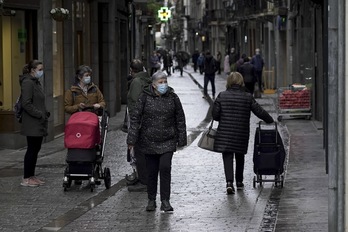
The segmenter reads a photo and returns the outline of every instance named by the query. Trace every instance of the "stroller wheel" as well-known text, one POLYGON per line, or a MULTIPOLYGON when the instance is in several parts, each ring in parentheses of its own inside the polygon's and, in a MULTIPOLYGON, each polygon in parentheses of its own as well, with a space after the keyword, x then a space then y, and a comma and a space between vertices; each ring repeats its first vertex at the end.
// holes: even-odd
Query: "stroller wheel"
POLYGON ((111 176, 110 169, 108 168, 104 168, 104 181, 106 189, 109 189, 111 186, 111 176))

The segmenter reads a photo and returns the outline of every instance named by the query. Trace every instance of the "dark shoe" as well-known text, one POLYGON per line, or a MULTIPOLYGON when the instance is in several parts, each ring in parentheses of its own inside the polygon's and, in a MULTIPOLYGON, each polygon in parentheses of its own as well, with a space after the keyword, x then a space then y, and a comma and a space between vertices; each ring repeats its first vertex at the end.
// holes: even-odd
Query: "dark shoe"
POLYGON ((203 95, 202 98, 207 99, 209 97, 207 95, 203 95))
POLYGON ((165 212, 172 211, 174 210, 172 206, 170 205, 169 200, 162 200, 161 208, 160 209, 165 212))
POLYGON ((235 192, 235 188, 234 190, 233 183, 231 182, 227 182, 226 187, 227 194, 234 194, 235 192))
POLYGON ((147 190, 147 185, 141 184, 139 181, 137 184, 128 186, 128 191, 131 192, 146 192, 147 190))
POLYGON ((244 184, 241 182, 237 182, 236 187, 237 185, 237 190, 243 190, 244 188, 244 184))
POLYGON ((154 200, 150 200, 149 199, 148 204, 146 208, 146 211, 154 211, 156 208, 156 201, 154 200))

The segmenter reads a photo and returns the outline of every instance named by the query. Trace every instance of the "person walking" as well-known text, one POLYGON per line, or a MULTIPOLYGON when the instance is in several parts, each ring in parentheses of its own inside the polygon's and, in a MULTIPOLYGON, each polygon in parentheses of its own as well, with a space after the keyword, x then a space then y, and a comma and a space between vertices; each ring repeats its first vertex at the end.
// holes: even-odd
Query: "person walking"
POLYGON ((183 69, 185 65, 185 63, 184 58, 182 53, 178 52, 176 53, 177 69, 179 69, 180 73, 181 78, 183 75, 183 69))
POLYGON ((208 95, 208 91, 207 89, 209 81, 211 83, 212 91, 212 97, 214 100, 215 96, 215 73, 217 69, 216 65, 216 61, 210 53, 208 50, 206 53, 204 64, 204 94, 203 98, 207 99, 208 95))
POLYGON ((260 91, 263 92, 262 83, 262 72, 264 65, 264 61, 261 55, 260 49, 258 48, 254 50, 256 54, 252 57, 251 64, 255 67, 255 71, 259 88, 260 91))
POLYGON ((35 176, 35 172, 38 155, 41 149, 43 137, 47 136, 48 119, 50 115, 46 108, 45 97, 40 81, 44 77, 43 68, 43 62, 36 60, 31 60, 23 69, 23 75, 20 76, 21 96, 21 104, 23 109, 22 114, 22 120, 20 134, 26 136, 27 144, 27 149, 24 158, 24 174, 21 186, 34 187, 45 184, 44 181, 35 176))
MULTIPOLYGON (((142 61, 138 59, 133 59, 130 65, 130 72, 133 79, 130 85, 129 90, 127 96, 127 106, 129 117, 128 119, 130 123, 130 127, 132 122, 130 121, 131 115, 135 113, 135 107, 140 95, 142 94, 144 88, 152 84, 151 78, 148 73, 144 71, 144 67, 142 61)), ((137 172, 138 180, 133 181, 134 184, 128 186, 128 191, 133 192, 143 192, 147 190, 147 173, 145 155, 136 142, 134 145, 134 153, 136 160, 136 168, 137 172)))
POLYGON ((212 115, 213 119, 219 122, 214 145, 214 150, 222 153, 226 183, 226 188, 227 194, 231 194, 235 193, 235 189, 233 185, 234 177, 233 159, 236 158, 236 172, 235 176, 237 189, 240 190, 244 188, 243 179, 245 156, 247 152, 248 148, 250 129, 250 116, 252 111, 258 118, 263 120, 267 123, 272 123, 274 120, 256 101, 250 93, 246 92, 243 88, 244 84, 242 75, 237 72, 233 72, 227 77, 226 91, 220 92, 213 104, 212 115))
POLYGON ((159 70, 161 66, 159 56, 158 56, 156 51, 153 51, 152 55, 150 57, 151 74, 152 75, 158 70, 159 70))
POLYGON ((93 83, 91 75, 92 75, 92 69, 86 65, 82 65, 78 67, 75 73, 75 81, 73 85, 65 93, 65 98, 64 105, 66 113, 71 114, 83 110, 87 107, 93 107, 94 110, 102 109, 106 107, 106 104, 103 95, 98 86, 93 83))
POLYGON ((199 56, 197 62, 199 69, 200 74, 202 75, 204 71, 204 65, 205 57, 202 51, 199 56))
POLYGON ((229 54, 227 51, 224 59, 224 72, 226 76, 228 76, 231 70, 230 69, 229 58, 229 54))
POLYGON ((194 72, 196 72, 198 68, 198 63, 197 65, 199 55, 199 51, 197 50, 196 49, 192 55, 192 60, 194 68, 194 72))
POLYGON ((231 51, 229 55, 229 63, 231 68, 231 72, 235 72, 236 70, 236 62, 238 61, 239 57, 239 56, 235 50, 235 48, 231 48, 231 51))
POLYGON ((171 56, 168 52, 169 51, 165 50, 165 54, 163 56, 163 70, 165 70, 166 71, 168 76, 171 76, 171 68, 173 64, 173 62, 171 56))
POLYGON ((217 74, 220 75, 221 73, 221 62, 222 56, 220 51, 218 51, 216 57, 216 62, 217 74))
POLYGON ((158 173, 160 176, 160 188, 161 210, 166 211, 174 211, 170 203, 171 175, 171 166, 173 154, 177 148, 187 145, 187 137, 185 115, 179 97, 175 94, 173 89, 168 86, 166 74, 158 70, 152 77, 152 84, 145 88, 136 105, 134 112, 131 116, 131 122, 127 139, 128 148, 132 148, 137 143, 145 155, 148 174, 148 183, 147 187, 148 197, 148 204, 146 208, 147 211, 154 211, 156 208, 156 201, 158 178, 158 173))
POLYGON ((257 80, 255 71, 254 67, 250 62, 249 58, 245 56, 243 64, 238 68, 239 73, 243 76, 243 78, 246 90, 253 95, 254 94, 254 90, 255 84, 257 80))

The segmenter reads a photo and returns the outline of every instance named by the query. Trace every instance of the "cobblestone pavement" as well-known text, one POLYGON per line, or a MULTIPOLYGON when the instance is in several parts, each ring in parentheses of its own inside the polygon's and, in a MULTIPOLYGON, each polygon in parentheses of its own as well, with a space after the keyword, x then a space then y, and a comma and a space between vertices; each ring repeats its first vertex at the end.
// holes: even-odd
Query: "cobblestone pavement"
MULTIPOLYGON (((245 173, 245 189, 233 195, 226 195, 222 158, 220 154, 203 150, 197 147, 197 142, 201 131, 205 129, 209 121, 207 117, 211 101, 203 99, 199 85, 203 85, 203 75, 193 73, 191 68, 187 68, 182 78, 177 72, 168 79, 169 85, 173 87, 181 99, 186 115, 189 141, 189 145, 174 154, 172 169, 172 188, 171 203, 174 208, 174 213, 164 213, 159 210, 159 195, 157 199, 158 207, 155 212, 146 212, 147 197, 146 193, 129 193, 125 185, 124 175, 131 172, 131 167, 126 161, 126 134, 119 130, 124 114, 124 108, 117 116, 110 119, 110 129, 106 143, 105 157, 103 165, 111 169, 112 181, 112 187, 106 191, 103 183, 91 193, 87 183, 77 186, 73 185, 67 192, 63 192, 62 183, 66 151, 63 146, 63 137, 58 138, 51 142, 44 144, 37 164, 37 175, 46 179, 46 185, 35 188, 24 187, 20 186, 22 172, 24 149, 18 151, 6 150, 1 150, 0 175, 0 231, 237 231, 272 231, 261 229, 264 222, 264 213, 273 189, 273 183, 265 183, 263 188, 258 187, 254 189, 252 185, 253 172, 252 155, 253 136, 258 120, 254 115, 251 119, 251 132, 249 150, 246 156, 245 173)), ((258 100, 276 119, 276 114, 272 98, 263 98, 258 100)), ((225 89, 225 78, 217 75, 216 80, 217 93, 225 89)), ((280 128, 284 135, 286 141, 287 132, 285 128, 280 128)))

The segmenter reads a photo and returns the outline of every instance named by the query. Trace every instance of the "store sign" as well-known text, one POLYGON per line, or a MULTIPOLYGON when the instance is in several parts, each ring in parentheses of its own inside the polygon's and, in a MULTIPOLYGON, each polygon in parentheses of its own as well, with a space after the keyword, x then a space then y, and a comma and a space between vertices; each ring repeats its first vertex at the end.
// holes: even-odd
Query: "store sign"
POLYGON ((169 7, 161 7, 160 11, 159 9, 158 12, 158 17, 159 17, 161 21, 168 21, 168 20, 171 16, 171 11, 167 8, 169 7))

